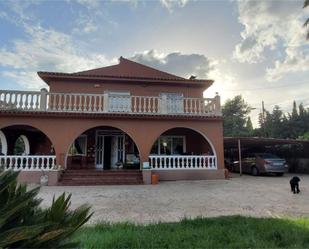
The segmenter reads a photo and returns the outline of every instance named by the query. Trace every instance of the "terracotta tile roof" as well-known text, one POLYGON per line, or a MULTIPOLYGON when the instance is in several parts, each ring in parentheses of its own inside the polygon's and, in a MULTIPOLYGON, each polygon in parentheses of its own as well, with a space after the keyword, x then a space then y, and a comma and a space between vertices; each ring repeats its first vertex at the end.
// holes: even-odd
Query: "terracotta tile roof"
POLYGON ((72 74, 77 75, 99 76, 102 75, 106 76, 129 77, 148 78, 161 79, 184 80, 184 78, 155 69, 133 61, 120 57, 119 62, 119 64, 100 68, 85 71, 74 73, 72 74))
POLYGON ((46 72, 38 72, 39 77, 41 77, 48 85, 51 78, 59 78, 63 77, 68 78, 89 79, 112 80, 132 80, 158 82, 172 82, 190 84, 194 83, 206 85, 210 86, 213 82, 212 80, 194 79, 187 79, 155 69, 133 61, 120 57, 119 64, 90 70, 73 73, 46 72))

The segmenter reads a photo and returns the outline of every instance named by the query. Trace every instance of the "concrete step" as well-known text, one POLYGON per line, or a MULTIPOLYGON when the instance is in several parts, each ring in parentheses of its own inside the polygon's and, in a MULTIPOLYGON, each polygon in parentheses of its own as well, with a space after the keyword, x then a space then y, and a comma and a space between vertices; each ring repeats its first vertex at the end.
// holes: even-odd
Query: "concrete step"
POLYGON ((143 184, 142 172, 139 170, 111 170, 107 171, 87 170, 67 170, 63 172, 58 185, 68 186, 89 185, 126 185, 143 184))
POLYGON ((141 171, 83 171, 73 170, 75 171, 67 170, 69 171, 65 171, 64 174, 77 175, 137 175, 141 173, 141 171))
POLYGON ((85 181, 87 180, 82 181, 78 180, 80 181, 60 181, 58 184, 58 185, 63 186, 83 186, 100 185, 139 185, 143 184, 143 181, 107 181, 85 181))

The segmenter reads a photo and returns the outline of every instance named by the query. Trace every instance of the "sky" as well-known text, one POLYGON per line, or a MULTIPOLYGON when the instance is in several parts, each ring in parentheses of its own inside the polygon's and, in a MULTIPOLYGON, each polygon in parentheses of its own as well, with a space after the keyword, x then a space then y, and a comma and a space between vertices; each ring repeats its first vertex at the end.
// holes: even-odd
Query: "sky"
POLYGON ((303 9, 303 0, 250 1, 244 0, 199 1, 195 0, 166 0, 150 1, 124 0, 120 1, 80 0, 59 0, 47 1, 28 0, 18 1, 0 0, 0 89, 29 90, 37 90, 48 86, 37 76, 36 71, 75 72, 109 65, 117 63, 120 56, 187 78, 194 74, 199 79, 215 79, 214 84, 204 93, 205 97, 213 97, 217 91, 223 102, 237 95, 241 94, 253 109, 251 116, 256 127, 257 115, 261 110, 261 104, 264 100, 266 109, 271 110, 277 104, 286 112, 291 112, 293 99, 309 108, 309 41, 305 40, 306 30, 302 25, 309 16, 309 8, 303 9))

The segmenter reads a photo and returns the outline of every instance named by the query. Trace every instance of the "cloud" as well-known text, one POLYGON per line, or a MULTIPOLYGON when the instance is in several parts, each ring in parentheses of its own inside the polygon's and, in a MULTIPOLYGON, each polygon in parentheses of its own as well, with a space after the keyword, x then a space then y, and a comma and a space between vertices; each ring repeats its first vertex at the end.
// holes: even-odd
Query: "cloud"
POLYGON ((170 13, 172 13, 176 8, 183 7, 190 1, 188 0, 160 0, 161 5, 166 8, 167 8, 170 13))
POLYGON ((72 30, 73 34, 86 34, 94 32, 98 30, 98 26, 99 25, 95 24, 95 19, 93 16, 87 15, 80 13, 79 16, 76 21, 76 27, 72 30))
POLYGON ((78 4, 82 5, 90 9, 94 9, 98 7, 100 4, 100 0, 75 0, 78 4))
POLYGON ((273 68, 267 68, 266 73, 266 79, 269 81, 276 81, 280 79, 285 75, 289 73, 309 72, 309 48, 307 49, 301 50, 298 48, 291 47, 286 49, 286 56, 284 60, 282 61, 276 60, 273 68))
POLYGON ((228 89, 232 89, 236 86, 238 81, 236 75, 227 69, 225 60, 217 60, 211 59, 202 54, 183 54, 179 52, 174 52, 166 54, 160 53, 156 50, 150 50, 142 52, 135 53, 130 59, 135 61, 158 69, 164 71, 186 78, 188 78, 192 75, 197 76, 197 79, 210 79, 214 80, 214 84, 204 92, 204 97, 208 97, 213 98, 217 92, 221 95, 222 103, 228 98, 234 97, 232 96, 235 94, 224 90, 228 89))
POLYGON ((28 38, 24 40, 15 40, 11 49, 3 48, 0 49, 0 65, 11 70, 6 70, 3 75, 7 77, 13 78, 20 84, 25 87, 33 89, 38 87, 38 81, 34 80, 35 72, 47 70, 48 71, 73 72, 84 70, 107 65, 116 61, 115 59, 109 60, 103 55, 95 53, 84 52, 78 47, 78 43, 70 36, 51 29, 44 29, 39 26, 35 27, 28 26, 25 30, 28 38))
POLYGON ((199 78, 207 78, 209 73, 212 69, 211 60, 204 55, 200 54, 183 54, 179 52, 175 52, 167 54, 160 53, 156 50, 150 50, 138 53, 135 53, 130 59, 143 64, 183 77, 188 78, 193 74, 199 78))
POLYGON ((240 43, 236 45, 233 56, 238 62, 256 63, 264 61, 266 57, 265 53, 269 50, 279 49, 283 49, 284 53, 283 58, 277 58, 273 67, 267 69, 266 76, 269 81, 278 80, 287 73, 308 70, 309 65, 308 57, 308 49, 304 52, 308 46, 305 36, 306 31, 303 27, 304 17, 309 14, 309 10, 302 10, 302 1, 258 1, 240 0, 237 2, 238 6, 239 16, 238 20, 245 27, 241 34, 242 39, 240 43))

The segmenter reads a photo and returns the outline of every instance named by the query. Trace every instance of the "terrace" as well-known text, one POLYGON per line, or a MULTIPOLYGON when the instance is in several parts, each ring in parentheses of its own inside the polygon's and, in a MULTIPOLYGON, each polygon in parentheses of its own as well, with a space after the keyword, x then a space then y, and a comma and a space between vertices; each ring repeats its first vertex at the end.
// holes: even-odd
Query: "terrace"
POLYGON ((95 94, 75 93, 62 93, 48 92, 45 88, 40 91, 26 91, 0 90, 0 111, 29 112, 68 113, 76 113, 105 114, 109 113, 130 114, 134 115, 138 114, 147 115, 177 115, 190 116, 217 117, 221 116, 220 98, 217 94, 214 98, 191 98, 178 96, 176 97, 170 97, 165 95, 157 96, 140 96, 124 95, 112 93, 95 94))

